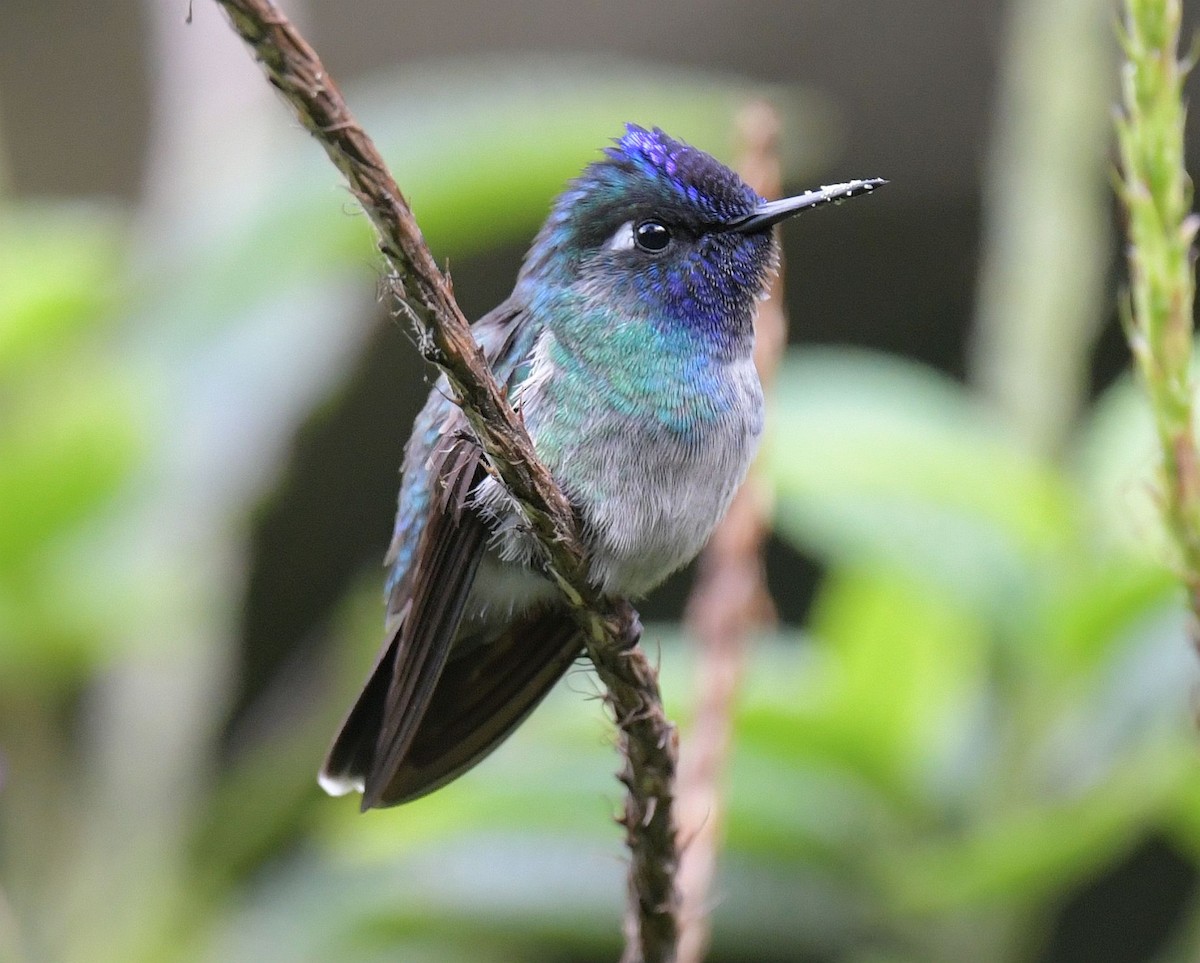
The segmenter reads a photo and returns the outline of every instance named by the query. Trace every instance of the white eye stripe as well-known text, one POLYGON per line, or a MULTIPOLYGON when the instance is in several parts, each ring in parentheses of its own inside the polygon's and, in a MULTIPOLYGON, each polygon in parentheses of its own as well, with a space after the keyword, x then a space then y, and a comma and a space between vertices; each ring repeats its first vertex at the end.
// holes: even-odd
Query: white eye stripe
POLYGON ((612 251, 621 251, 635 249, 636 241, 633 221, 628 221, 621 225, 604 245, 602 249, 612 251))

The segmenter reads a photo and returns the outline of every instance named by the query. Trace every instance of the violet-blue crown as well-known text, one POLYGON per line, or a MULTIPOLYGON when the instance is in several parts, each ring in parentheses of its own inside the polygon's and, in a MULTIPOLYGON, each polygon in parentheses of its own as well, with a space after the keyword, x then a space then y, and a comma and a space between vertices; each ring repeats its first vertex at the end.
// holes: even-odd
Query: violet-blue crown
POLYGON ((632 123, 626 125, 626 133, 605 151, 606 159, 591 165, 580 180, 597 175, 605 181, 605 167, 615 173, 651 178, 669 186, 684 201, 696 209, 711 214, 717 222, 741 216, 754 209, 761 199, 734 172, 704 152, 672 138, 656 127, 649 130, 632 123))

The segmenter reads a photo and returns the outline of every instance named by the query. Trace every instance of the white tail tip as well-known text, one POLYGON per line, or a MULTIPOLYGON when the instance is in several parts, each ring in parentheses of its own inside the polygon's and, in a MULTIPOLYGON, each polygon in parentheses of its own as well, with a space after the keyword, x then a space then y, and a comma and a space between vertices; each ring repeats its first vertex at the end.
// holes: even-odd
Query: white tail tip
POLYGON ((328 794, 335 797, 343 796, 353 791, 361 794, 364 790, 364 781, 360 778, 332 775, 323 771, 318 774, 318 782, 321 788, 328 794))

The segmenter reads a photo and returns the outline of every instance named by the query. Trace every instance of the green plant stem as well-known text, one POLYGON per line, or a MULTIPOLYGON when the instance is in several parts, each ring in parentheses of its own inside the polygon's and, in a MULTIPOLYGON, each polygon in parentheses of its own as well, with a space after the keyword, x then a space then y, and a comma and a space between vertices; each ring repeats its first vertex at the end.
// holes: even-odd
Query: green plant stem
POLYGON ((1125 0, 1122 38, 1127 57, 1122 76, 1123 109, 1117 120, 1121 168, 1119 193, 1127 212, 1130 287, 1122 309, 1130 347, 1150 401, 1162 454, 1158 494, 1165 526, 1178 554, 1174 562, 1188 591, 1193 612, 1200 614, 1200 467, 1194 433, 1192 361, 1194 286, 1193 242, 1198 222, 1191 212, 1192 186, 1184 165, 1184 125, 1183 84, 1191 64, 1178 59, 1181 0, 1125 0))
POLYGON ((1110 0, 1017 0, 1010 8, 995 123, 985 184, 983 234, 978 306, 969 360, 972 378, 987 395, 1022 442, 1036 454, 1057 456, 1087 394, 1089 355, 1105 314, 1107 262, 1111 245, 1108 147, 1116 54, 1111 35, 1110 0))

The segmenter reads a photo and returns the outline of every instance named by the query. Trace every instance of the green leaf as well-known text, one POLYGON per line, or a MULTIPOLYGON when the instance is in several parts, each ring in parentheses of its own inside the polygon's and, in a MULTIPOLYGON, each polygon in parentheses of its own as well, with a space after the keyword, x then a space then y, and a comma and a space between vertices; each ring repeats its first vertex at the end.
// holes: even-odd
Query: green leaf
MULTIPOLYGON (((101 640, 88 637, 89 622, 83 598, 90 591, 86 581, 72 584, 59 577, 72 570, 64 564, 63 551, 107 509, 144 452, 135 394, 116 374, 75 363, 31 384, 0 413, 0 515, 0 666, 12 673, 20 665, 66 668, 101 640)), ((92 557, 91 566, 105 566, 104 558, 92 557)))
POLYGON ((119 381, 71 368, 14 400, 0 416, 0 449, 5 452, 0 464, 0 575, 9 568, 23 564, 41 545, 83 521, 101 501, 109 497, 131 466, 138 446, 132 395, 119 381))
POLYGON ((1053 673, 1051 685, 1067 686, 1090 683, 1092 672, 1099 669, 1113 654, 1115 645, 1126 640, 1141 620, 1178 605, 1178 583, 1167 569, 1121 552, 1090 557, 1083 548, 1072 564, 1059 567, 1040 595, 1041 602, 1028 630, 1029 654, 1053 673))
POLYGON ((914 363, 860 351, 815 348, 791 354, 783 366, 772 413, 767 467, 778 494, 777 519, 781 532, 801 546, 831 560, 872 560, 923 573, 1001 615, 1016 597, 1029 592, 1029 564, 1065 547, 1075 532, 1077 510, 1071 493, 1054 470, 1023 453, 989 413, 961 387, 938 373, 914 363))
POLYGON ((935 801, 924 796, 939 785, 933 774, 955 764, 973 706, 985 681, 985 631, 975 614, 929 584, 892 570, 841 570, 825 583, 814 607, 812 630, 820 655, 805 672, 791 675, 791 697, 746 707, 739 725, 747 744, 757 751, 770 750, 784 766, 809 765, 849 773, 888 798, 890 806, 918 811, 935 801))
POLYGON ((1012 901, 1033 904, 1046 899, 1109 862, 1138 842, 1146 825, 1162 815, 1180 789, 1185 757, 1158 751, 1129 764, 1106 783, 1080 795, 1007 808, 965 829, 961 836, 922 840, 919 846, 895 853, 886 865, 899 909, 902 913, 959 912, 968 907, 1012 901))
POLYGON ((115 212, 95 205, 76 204, 29 204, 0 210, 0 345, 0 384, 29 368, 35 361, 55 358, 95 331, 98 321, 114 307, 118 291, 124 241, 123 225, 115 212))

